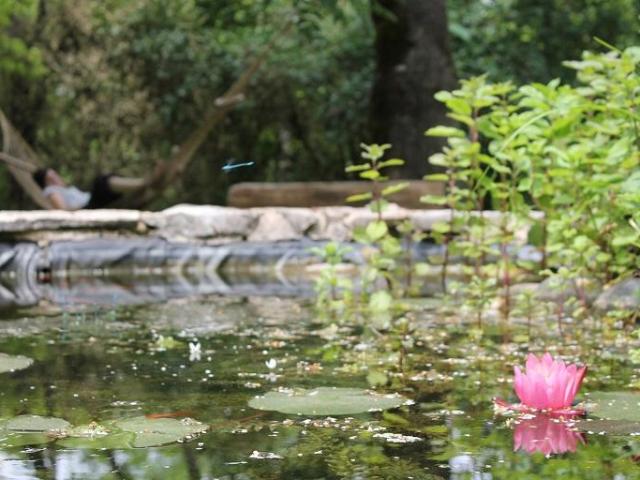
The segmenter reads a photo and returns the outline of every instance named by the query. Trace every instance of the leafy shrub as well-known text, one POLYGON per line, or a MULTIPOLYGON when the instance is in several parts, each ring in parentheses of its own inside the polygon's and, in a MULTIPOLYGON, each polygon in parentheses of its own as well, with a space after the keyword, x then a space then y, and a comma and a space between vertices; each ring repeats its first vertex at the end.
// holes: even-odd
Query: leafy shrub
POLYGON ((487 200, 493 208, 517 219, 531 221, 530 210, 537 209, 544 213, 544 219, 538 226, 543 259, 541 267, 553 266, 565 278, 590 277, 605 282, 626 274, 640 266, 640 104, 640 47, 632 47, 622 51, 614 50, 600 54, 585 52, 581 61, 566 62, 567 66, 577 71, 578 86, 573 87, 554 80, 546 84, 536 83, 516 87, 510 83, 491 84, 482 76, 463 81, 459 90, 439 93, 438 98, 447 105, 451 118, 460 123, 459 127, 435 127, 426 134, 448 137, 448 145, 444 152, 433 156, 429 161, 446 169, 438 178, 447 182, 446 194, 435 201, 466 213, 437 229, 440 241, 446 244, 453 242, 459 253, 471 259, 490 252, 497 244, 502 252, 511 235, 507 222, 498 232, 488 232, 480 214, 472 214, 472 209, 480 210, 487 200))

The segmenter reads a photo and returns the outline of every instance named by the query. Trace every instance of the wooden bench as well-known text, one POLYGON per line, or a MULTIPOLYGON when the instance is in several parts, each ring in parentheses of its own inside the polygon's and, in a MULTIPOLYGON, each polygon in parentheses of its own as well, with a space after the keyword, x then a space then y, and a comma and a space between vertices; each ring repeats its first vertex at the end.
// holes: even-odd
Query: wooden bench
MULTIPOLYGON (((227 206, 242 208, 273 206, 294 207, 311 207, 344 205, 361 206, 367 202, 360 202, 348 203, 344 200, 351 195, 370 191, 371 183, 363 181, 338 181, 334 182, 274 182, 270 183, 252 182, 237 183, 229 189, 227 196, 227 206)), ((420 202, 420 198, 425 195, 442 195, 444 191, 444 184, 440 182, 434 182, 411 180, 407 188, 390 196, 388 200, 403 207, 412 209, 443 208, 420 202)), ((400 180, 384 183, 385 186, 391 184, 400 182, 400 180)))

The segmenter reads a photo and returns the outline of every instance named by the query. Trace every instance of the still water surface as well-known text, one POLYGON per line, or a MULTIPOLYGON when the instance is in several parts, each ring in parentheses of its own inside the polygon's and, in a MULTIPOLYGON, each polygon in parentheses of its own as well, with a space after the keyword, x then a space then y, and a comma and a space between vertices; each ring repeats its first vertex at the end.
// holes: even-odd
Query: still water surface
POLYGON ((561 337, 551 325, 535 328, 529 341, 517 327, 507 335, 490 330, 481 340, 471 338, 469 326, 444 324, 426 309, 414 312, 417 346, 408 361, 411 370, 404 376, 391 376, 383 390, 398 391, 415 403, 395 410, 350 416, 306 417, 254 410, 246 404, 253 397, 279 387, 369 387, 370 382, 381 384, 370 372, 386 373, 397 360, 393 351, 386 351, 350 329, 326 330, 303 302, 273 298, 211 298, 203 300, 181 300, 148 306, 93 310, 44 316, 6 315, 0 323, 0 352, 25 355, 35 360, 30 368, 1 375, 0 418, 31 414, 62 418, 76 426, 141 416, 179 418, 190 417, 211 426, 209 432, 183 442, 147 448, 134 448, 87 439, 75 444, 68 439, 3 433, 0 439, 0 479, 434 479, 479 480, 502 479, 600 479, 627 480, 640 478, 640 437, 580 433, 539 417, 517 425, 493 414, 493 396, 513 400, 511 380, 513 364, 523 364, 526 352, 547 350, 590 365, 581 397, 594 390, 633 390, 638 370, 629 361, 622 331, 595 329, 572 336, 570 325, 561 337), (548 457, 538 451, 548 441, 556 453, 548 457))

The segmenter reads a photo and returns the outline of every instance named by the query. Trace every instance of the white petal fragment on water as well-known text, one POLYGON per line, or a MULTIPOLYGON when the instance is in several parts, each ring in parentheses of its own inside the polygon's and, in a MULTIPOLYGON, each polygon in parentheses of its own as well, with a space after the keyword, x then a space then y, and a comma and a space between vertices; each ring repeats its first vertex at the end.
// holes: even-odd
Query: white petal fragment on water
POLYGON ((255 450, 254 450, 250 456, 249 458, 252 459, 282 459, 283 457, 277 454, 269 452, 262 452, 255 450))
POLYGON ((422 441, 422 438, 413 436, 398 434, 396 433, 387 432, 383 433, 377 433, 372 436, 375 438, 381 438, 385 439, 389 443, 396 443, 400 444, 413 443, 417 442, 422 441))

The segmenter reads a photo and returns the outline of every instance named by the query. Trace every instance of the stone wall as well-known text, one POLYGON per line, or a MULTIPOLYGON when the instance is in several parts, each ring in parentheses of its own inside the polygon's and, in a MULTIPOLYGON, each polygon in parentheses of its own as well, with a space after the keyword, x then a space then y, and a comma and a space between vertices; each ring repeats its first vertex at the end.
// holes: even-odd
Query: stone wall
MULTIPOLYGON (((217 244, 242 241, 269 242, 299 240, 303 239, 349 241, 355 227, 365 225, 376 218, 368 208, 346 207, 293 208, 281 207, 270 207, 246 209, 214 206, 178 205, 162 211, 154 212, 131 210, 82 210, 73 212, 59 211, 0 211, 0 238, 7 241, 31 241, 44 242, 52 240, 143 236, 161 238, 165 240, 217 244)), ((435 223, 447 221, 452 213, 448 210, 411 210, 391 205, 384 213, 384 218, 393 223, 409 220, 421 231, 429 232, 435 223)), ((518 239, 524 242, 529 225, 514 225, 518 239)), ((499 212, 483 212, 493 223, 498 224, 501 218, 499 212)), ((532 218, 540 216, 534 211, 532 218)))

